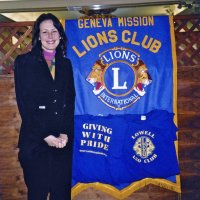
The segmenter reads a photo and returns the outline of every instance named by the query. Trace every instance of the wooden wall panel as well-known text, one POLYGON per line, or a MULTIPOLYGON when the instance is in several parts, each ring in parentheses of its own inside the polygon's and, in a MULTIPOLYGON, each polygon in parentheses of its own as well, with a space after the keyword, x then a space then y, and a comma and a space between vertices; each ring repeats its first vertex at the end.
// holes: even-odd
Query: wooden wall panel
POLYGON ((0 74, 8 74, 12 73, 13 66, 14 60, 18 54, 24 53, 28 51, 31 47, 31 43, 32 31, 33 22, 16 22, 18 23, 12 22, 14 23, 0 23, 0 54, 1 58, 0 61, 0 74))
POLYGON ((26 189, 23 180, 23 176, 17 157, 18 150, 17 149, 18 134, 19 130, 20 120, 16 103, 15 99, 14 86, 13 76, 0 76, 0 142, 1 140, 0 149, 0 200, 26 200, 26 189))
MULTIPOLYGON (((198 25, 196 29, 196 33, 192 32, 194 29, 190 31, 186 26, 188 18, 178 17, 175 23, 176 38, 181 34, 182 34, 180 38, 176 40, 177 44, 178 74, 178 115, 179 137, 179 148, 178 146, 181 174, 181 179, 182 193, 180 196, 178 193, 161 188, 153 185, 149 185, 137 191, 128 197, 126 200, 179 200, 200 200, 200 111, 200 77, 199 50, 192 49, 193 52, 191 62, 188 55, 184 56, 187 52, 188 48, 184 51, 183 48, 185 43, 183 35, 188 35, 190 42, 194 42, 194 45, 190 45, 190 47, 199 47, 199 26, 198 24, 200 17, 190 16, 192 19, 189 27, 195 27, 190 25, 192 23, 198 25), (190 33, 185 34, 178 32, 183 29, 190 33), (194 36, 190 34, 197 34, 194 36)), ((0 142, 1 140, 0 149, 0 200, 26 200, 26 188, 24 184, 22 171, 17 158, 17 144, 20 121, 15 99, 13 75, 0 75, 0 142)), ((114 200, 114 198, 109 194, 104 193, 93 188, 88 188, 75 197, 74 200, 114 200)))

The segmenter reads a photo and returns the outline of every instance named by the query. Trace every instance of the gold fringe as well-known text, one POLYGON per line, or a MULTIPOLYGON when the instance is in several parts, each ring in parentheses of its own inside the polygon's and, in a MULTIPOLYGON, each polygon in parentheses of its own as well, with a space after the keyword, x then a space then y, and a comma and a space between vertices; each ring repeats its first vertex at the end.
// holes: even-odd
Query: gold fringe
POLYGON ((112 186, 107 184, 98 183, 93 183, 85 184, 79 183, 72 188, 72 198, 73 198, 77 195, 84 190, 89 188, 91 187, 101 191, 110 195, 111 195, 117 199, 122 200, 127 197, 131 195, 132 193, 145 186, 149 184, 150 184, 149 179, 143 179, 143 180, 135 182, 130 185, 122 190, 119 190, 112 186))
MULTIPOLYGON (((169 16, 170 27, 171 45, 172 52, 173 70, 173 108, 175 115, 174 121, 177 127, 178 127, 178 118, 177 101, 177 62, 176 47, 175 38, 174 21, 174 16, 169 16)), ((181 193, 181 186, 180 175, 179 175, 177 176, 176 177, 176 183, 179 189, 180 189, 179 193, 181 193)), ((177 133, 177 141, 175 142, 175 146, 176 150, 177 158, 179 158, 178 155, 178 130, 177 133)))
POLYGON ((65 30, 65 20, 63 19, 59 19, 59 20, 62 25, 64 30, 65 30))
POLYGON ((86 184, 79 183, 75 185, 72 189, 72 198, 73 198, 83 191, 91 187, 101 191, 110 195, 119 200, 122 200, 126 198, 132 194, 134 192, 150 184, 151 184, 170 190, 174 191, 180 194, 181 193, 180 182, 180 176, 176 176, 177 183, 172 183, 172 182, 165 179, 156 179, 148 178, 137 181, 133 183, 125 188, 121 190, 119 190, 112 186, 107 184, 97 183, 99 182, 86 184))
POLYGON ((151 184, 153 184, 166 189, 174 191, 178 193, 181 193, 181 190, 180 185, 178 180, 179 178, 179 176, 176 176, 176 181, 178 182, 174 183, 165 179, 151 179, 151 184))
MULTIPOLYGON (((178 119, 177 112, 178 114, 177 107, 177 62, 176 49, 175 42, 174 25, 173 16, 169 16, 170 23, 170 27, 171 43, 172 52, 173 68, 173 108, 175 115, 174 121, 178 128, 178 119)), ((177 156, 178 158, 178 142, 175 142, 175 144, 177 156)), ((177 139, 178 137, 178 131, 177 133, 177 139)))
POLYGON ((175 40, 174 27, 174 23, 173 16, 169 16, 170 27, 171 43, 172 54, 173 68, 173 108, 175 115, 176 113, 175 117, 175 121, 176 125, 178 125, 177 120, 177 60, 176 51, 175 40))

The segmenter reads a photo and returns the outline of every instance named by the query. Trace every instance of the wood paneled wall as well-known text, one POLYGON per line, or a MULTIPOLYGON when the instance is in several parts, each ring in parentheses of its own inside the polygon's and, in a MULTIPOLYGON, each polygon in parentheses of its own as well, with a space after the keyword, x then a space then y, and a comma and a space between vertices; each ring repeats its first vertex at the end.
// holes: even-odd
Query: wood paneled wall
POLYGON ((179 24, 179 28, 176 29, 176 42, 178 62, 178 115, 179 137, 179 156, 181 172, 182 198, 184 200, 195 200, 200 199, 200 15, 198 16, 177 17, 175 22, 179 24))
POLYGON ((17 144, 20 120, 16 104, 14 86, 14 81, 12 75, 6 76, 1 75, 0 78, 0 200, 26 200, 26 190, 25 186, 23 182, 23 177, 22 173, 17 157, 17 144))
MULTIPOLYGON (((176 200, 180 199, 185 200, 200 200, 200 21, 200 16, 190 16, 191 20, 188 24, 188 17, 176 17, 175 24, 178 67, 178 115, 179 137, 179 156, 181 172, 181 180, 182 192, 181 196, 176 193, 153 185, 149 185, 137 191, 127 198, 126 200, 176 200)), ((20 121, 15 99, 13 75, 1 75, 0 78, 0 200, 26 200, 26 188, 23 181, 23 174, 17 159, 17 144, 20 121)), ((96 190, 92 188, 88 188, 73 199, 76 200, 115 200, 112 196, 96 190)))

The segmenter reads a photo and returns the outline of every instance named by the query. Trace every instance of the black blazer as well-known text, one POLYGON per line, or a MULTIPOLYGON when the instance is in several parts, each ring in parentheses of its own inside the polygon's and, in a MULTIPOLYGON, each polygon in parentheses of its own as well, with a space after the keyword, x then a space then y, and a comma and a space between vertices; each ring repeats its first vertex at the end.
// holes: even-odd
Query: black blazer
POLYGON ((43 139, 49 135, 57 136, 61 133, 66 133, 69 138, 69 142, 66 148, 71 148, 73 143, 74 106, 75 92, 72 68, 70 60, 61 56, 56 53, 55 60, 55 79, 52 78, 47 64, 44 58, 38 49, 33 48, 31 52, 18 56, 15 61, 14 76, 15 74, 15 88, 18 107, 22 120, 18 145, 19 149, 29 152, 46 150, 50 148, 43 139))

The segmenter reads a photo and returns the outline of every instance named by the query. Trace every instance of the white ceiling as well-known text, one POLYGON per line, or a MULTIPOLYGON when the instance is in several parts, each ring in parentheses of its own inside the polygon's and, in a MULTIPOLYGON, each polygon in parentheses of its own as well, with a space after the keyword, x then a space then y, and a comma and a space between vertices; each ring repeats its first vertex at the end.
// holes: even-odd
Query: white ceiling
MULTIPOLYGON (((34 21, 41 13, 46 12, 51 12, 61 19, 75 19, 83 15, 79 11, 83 9, 87 9, 93 10, 111 8, 118 8, 112 14, 119 17, 122 16, 136 16, 159 15, 167 15, 171 14, 176 15, 187 9, 187 6, 184 6, 180 9, 178 9, 178 3, 183 2, 182 0, 179 1, 165 0, 113 0, 54 0, 0 0, 0 14, 11 19, 15 21, 34 21)), ((185 0, 186 4, 192 4, 193 0, 185 0)))

